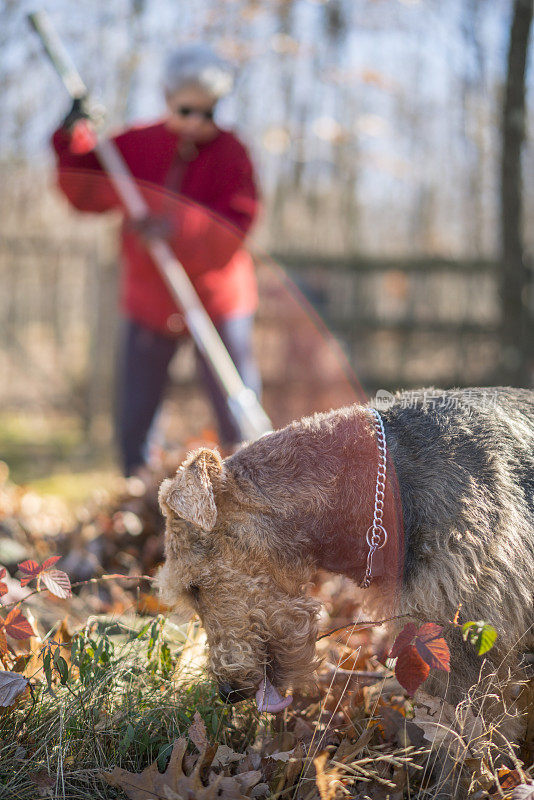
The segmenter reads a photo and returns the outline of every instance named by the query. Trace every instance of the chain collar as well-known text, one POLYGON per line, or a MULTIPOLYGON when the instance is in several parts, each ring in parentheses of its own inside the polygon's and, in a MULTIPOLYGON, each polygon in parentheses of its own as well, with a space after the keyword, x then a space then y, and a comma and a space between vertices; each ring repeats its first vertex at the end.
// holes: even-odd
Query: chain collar
POLYGON ((387 541, 388 535, 382 524, 383 520, 386 480, 387 447, 383 422, 379 413, 376 409, 370 407, 369 411, 373 414, 377 440, 378 454, 379 454, 375 494, 373 521, 366 534, 366 540, 369 547, 365 575, 359 586, 364 589, 369 587, 373 578, 372 573, 373 557, 375 552, 383 548, 387 541))

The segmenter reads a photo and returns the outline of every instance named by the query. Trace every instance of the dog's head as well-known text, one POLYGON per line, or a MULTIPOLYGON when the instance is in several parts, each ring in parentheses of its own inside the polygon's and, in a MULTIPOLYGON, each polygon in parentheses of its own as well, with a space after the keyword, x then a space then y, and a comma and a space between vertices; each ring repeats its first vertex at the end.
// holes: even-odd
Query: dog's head
POLYGON ((258 473, 240 468, 239 454, 223 462, 215 450, 201 449, 189 455, 173 478, 162 481, 159 494, 160 507, 166 518, 166 561, 158 579, 165 601, 197 612, 207 632, 210 670, 218 682, 222 696, 230 702, 257 694, 261 709, 278 710, 288 704, 279 693, 290 685, 302 684, 316 668, 315 645, 317 630, 318 603, 305 596, 304 588, 312 572, 311 560, 299 543, 293 504, 283 504, 281 490, 291 497, 291 487, 284 486, 282 479, 269 494, 258 475, 266 470, 257 464, 258 473))

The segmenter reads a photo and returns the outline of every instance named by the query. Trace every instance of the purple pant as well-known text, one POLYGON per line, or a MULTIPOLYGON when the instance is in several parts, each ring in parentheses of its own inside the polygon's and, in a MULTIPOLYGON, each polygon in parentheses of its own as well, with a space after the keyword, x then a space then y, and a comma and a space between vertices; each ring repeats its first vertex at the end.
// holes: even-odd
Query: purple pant
MULTIPOLYGON (((144 327, 127 319, 119 373, 116 431, 124 475, 130 475, 147 461, 147 439, 168 382, 168 365, 181 342, 144 327)), ((261 380, 252 352, 252 334, 253 316, 249 315, 224 319, 218 322, 217 329, 244 383, 259 395, 261 388, 261 380)), ((205 359, 196 351, 199 374, 216 416, 221 445, 237 444, 241 439, 241 434, 228 409, 225 396, 205 359)))

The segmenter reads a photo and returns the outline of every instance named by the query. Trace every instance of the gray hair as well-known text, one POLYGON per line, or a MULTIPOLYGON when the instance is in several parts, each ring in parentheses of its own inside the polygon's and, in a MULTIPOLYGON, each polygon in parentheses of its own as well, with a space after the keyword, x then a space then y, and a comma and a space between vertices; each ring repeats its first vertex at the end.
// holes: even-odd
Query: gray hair
POLYGON ((193 84, 199 86, 213 96, 218 99, 226 95, 232 90, 235 78, 235 69, 233 65, 219 57, 209 46, 202 44, 195 44, 181 47, 171 52, 165 62, 163 72, 163 87, 166 94, 170 95, 187 85, 193 84))

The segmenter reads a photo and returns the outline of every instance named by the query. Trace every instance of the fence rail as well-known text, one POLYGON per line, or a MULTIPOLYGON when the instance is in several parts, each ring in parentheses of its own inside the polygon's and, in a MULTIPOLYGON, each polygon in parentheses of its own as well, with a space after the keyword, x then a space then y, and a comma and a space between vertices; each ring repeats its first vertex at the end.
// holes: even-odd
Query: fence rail
MULTIPOLYGON (((369 395, 380 388, 389 389, 419 385, 490 385, 498 380, 501 314, 496 263, 488 261, 454 261, 422 258, 398 260, 306 257, 280 253, 273 260, 284 268, 282 272, 266 263, 259 264, 261 304, 257 324, 257 350, 264 378, 268 409, 272 412, 291 382, 299 392, 320 392, 322 384, 346 380, 346 365, 334 371, 332 363, 314 355, 325 339, 320 327, 291 290, 292 281, 340 343, 355 379, 369 395)), ((112 404, 115 343, 118 335, 116 259, 108 244, 70 238, 20 237, 14 235, 0 241, 0 271, 3 289, 0 298, 0 325, 5 335, 0 361, 3 379, 0 385, 0 402, 3 408, 33 406, 74 409, 89 431, 96 417, 109 413, 112 404)), ((174 371, 175 385, 189 389, 193 382, 192 359, 184 358, 174 371)), ((298 404, 273 417, 299 411, 298 404)), ((315 405, 311 395, 307 408, 315 405)))

